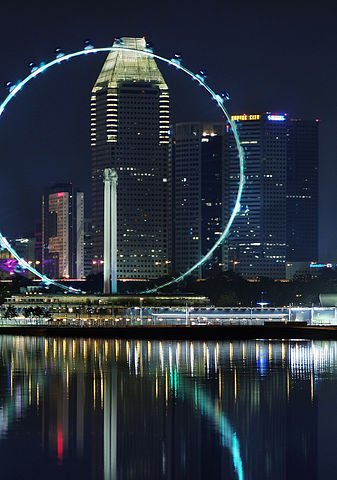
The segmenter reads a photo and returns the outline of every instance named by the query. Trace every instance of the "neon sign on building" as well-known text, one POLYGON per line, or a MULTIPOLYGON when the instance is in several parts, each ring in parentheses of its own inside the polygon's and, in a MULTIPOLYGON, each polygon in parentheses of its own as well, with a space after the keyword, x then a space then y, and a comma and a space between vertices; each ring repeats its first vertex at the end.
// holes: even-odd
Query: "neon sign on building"
POLYGON ((248 114, 250 115, 244 114, 240 114, 242 115, 232 115, 231 118, 232 121, 241 121, 254 120, 258 120, 262 117, 261 116, 260 114, 248 114))

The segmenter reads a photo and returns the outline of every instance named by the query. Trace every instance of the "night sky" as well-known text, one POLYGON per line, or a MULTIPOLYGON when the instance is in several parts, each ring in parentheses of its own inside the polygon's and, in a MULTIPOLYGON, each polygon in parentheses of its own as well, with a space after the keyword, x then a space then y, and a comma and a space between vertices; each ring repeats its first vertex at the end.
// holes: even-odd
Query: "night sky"
MULTIPOLYGON (((0 98, 6 97, 5 82, 23 79, 28 73, 28 62, 50 61, 54 56, 54 48, 60 46, 67 53, 81 49, 86 38, 90 38, 96 47, 111 45, 115 36, 144 36, 153 43, 155 52, 170 59, 176 51, 183 54, 183 65, 197 72, 202 68, 208 72, 208 82, 217 92, 228 91, 232 97, 228 107, 231 113, 285 112, 296 117, 320 119, 321 158, 320 163, 320 241, 321 260, 337 261, 337 131, 336 108, 337 67, 336 58, 337 36, 336 19, 337 1, 322 1, 311 4, 305 1, 291 2, 216 1, 206 2, 175 0, 170 2, 139 1, 135 2, 56 2, 2 2, 0 9, 1 20, 0 41, 2 52, 0 72, 0 98)), ((27 86, 9 106, 0 121, 1 186, 0 191, 0 230, 8 236, 33 232, 33 223, 40 215, 42 190, 53 183, 71 181, 89 193, 90 164, 89 131, 89 106, 90 92, 105 58, 103 54, 96 54, 54 67, 27 86)), ((172 69, 159 65, 172 91, 173 121, 214 120, 221 118, 218 110, 197 85, 172 69)))

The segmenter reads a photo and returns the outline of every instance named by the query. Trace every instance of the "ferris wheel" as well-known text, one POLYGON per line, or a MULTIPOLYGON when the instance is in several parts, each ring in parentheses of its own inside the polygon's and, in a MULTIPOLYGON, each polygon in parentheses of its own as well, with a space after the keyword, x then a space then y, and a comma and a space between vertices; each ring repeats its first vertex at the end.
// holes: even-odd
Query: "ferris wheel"
MULTIPOLYGON (((175 283, 178 283, 211 258, 214 252, 223 242, 227 237, 234 220, 240 209, 240 201, 245 181, 245 162, 244 151, 240 143, 239 137, 236 124, 231 118, 224 104, 229 98, 227 93, 219 94, 215 93, 211 87, 206 83, 206 76, 204 71, 194 73, 190 70, 182 65, 182 57, 177 53, 171 60, 153 53, 150 45, 144 50, 140 50, 123 46, 123 42, 115 42, 114 46, 108 47, 100 47, 96 48, 87 40, 83 49, 72 53, 66 54, 60 49, 56 49, 56 58, 48 63, 41 63, 39 66, 33 63, 29 63, 30 73, 25 79, 14 85, 8 82, 7 86, 9 93, 5 99, 0 105, 0 118, 3 114, 8 105, 23 88, 31 81, 47 70, 62 63, 78 57, 90 54, 117 52, 119 51, 136 53, 145 56, 161 61, 177 69, 192 79, 198 82, 200 86, 204 88, 222 111, 232 131, 238 153, 239 169, 239 183, 236 195, 234 207, 226 223, 223 227, 221 235, 210 249, 200 260, 190 267, 183 273, 167 282, 154 288, 141 292, 142 294, 147 293, 154 293, 163 288, 175 283)), ((5 249, 17 260, 19 269, 29 271, 39 278, 45 286, 53 285, 71 293, 81 293, 81 290, 65 285, 50 278, 38 271, 24 259, 20 257, 4 235, 0 231, 0 246, 5 249)))

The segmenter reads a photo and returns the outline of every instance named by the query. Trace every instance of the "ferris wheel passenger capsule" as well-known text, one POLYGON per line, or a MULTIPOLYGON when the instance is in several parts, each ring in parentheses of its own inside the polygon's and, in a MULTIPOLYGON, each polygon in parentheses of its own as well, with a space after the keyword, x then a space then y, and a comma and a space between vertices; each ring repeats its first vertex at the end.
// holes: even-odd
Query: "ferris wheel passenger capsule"
POLYGON ((182 60, 182 55, 179 53, 175 53, 172 59, 171 60, 172 63, 176 63, 174 64, 180 65, 182 60))
POLYGON ((123 37, 116 37, 114 40, 114 46, 123 46, 124 42, 122 38, 123 37))
POLYGON ((150 52, 150 53, 154 53, 153 52, 154 45, 150 42, 146 42, 146 50, 150 52))
POLYGON ((86 39, 84 42, 84 50, 91 50, 95 47, 92 44, 91 40, 90 39, 86 39))
POLYGON ((10 92, 12 92, 15 87, 11 81, 9 81, 5 83, 5 88, 10 92))
POLYGON ((32 73, 33 73, 38 69, 37 65, 33 62, 30 62, 29 65, 28 65, 31 72, 32 73))
POLYGON ((61 58, 65 55, 61 48, 60 47, 56 47, 58 48, 55 48, 55 52, 57 60, 59 58, 61 58))
POLYGON ((25 268, 22 265, 18 264, 14 267, 14 272, 17 273, 23 273, 25 272, 25 268))
POLYGON ((75 287, 69 287, 68 290, 70 292, 76 293, 80 293, 80 290, 78 289, 73 288, 75 287))
POLYGON ((207 76, 205 71, 204 70, 200 70, 196 75, 197 78, 203 82, 204 82, 207 76))
POLYGON ((228 93, 224 91, 224 92, 221 93, 221 98, 225 101, 231 100, 230 99, 230 97, 228 93))

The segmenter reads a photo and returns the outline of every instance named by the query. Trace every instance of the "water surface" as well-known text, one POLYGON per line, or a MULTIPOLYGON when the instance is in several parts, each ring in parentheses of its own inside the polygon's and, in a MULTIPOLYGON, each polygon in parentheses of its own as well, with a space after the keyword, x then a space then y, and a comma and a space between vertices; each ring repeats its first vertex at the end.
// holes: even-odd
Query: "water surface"
POLYGON ((1 479, 93 479, 97 480, 222 479, 334 479, 337 466, 337 343, 332 341, 293 341, 177 342, 77 339, 59 339, 2 335, 0 339, 0 440, 1 479))

